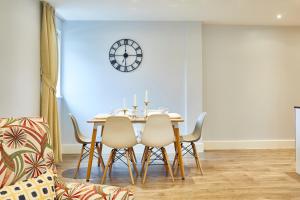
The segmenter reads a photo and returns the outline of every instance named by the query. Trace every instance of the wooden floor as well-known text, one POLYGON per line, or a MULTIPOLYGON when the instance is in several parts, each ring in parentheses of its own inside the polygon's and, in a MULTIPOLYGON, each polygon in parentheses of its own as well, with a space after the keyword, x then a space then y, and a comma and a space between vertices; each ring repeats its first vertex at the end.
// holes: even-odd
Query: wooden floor
MULTIPOLYGON (((128 175, 127 166, 121 163, 116 163, 113 169, 111 180, 108 176, 106 184, 129 187, 134 191, 136 199, 173 199, 209 199, 216 200, 220 199, 241 200, 263 200, 267 199, 286 200, 300 200, 300 176, 295 173, 295 154, 294 150, 228 150, 224 151, 207 151, 201 154, 204 176, 201 176, 200 172, 196 169, 194 161, 191 157, 185 157, 186 180, 182 181, 178 175, 173 184, 170 178, 165 176, 164 166, 150 166, 149 171, 148 178, 144 186, 142 185, 140 176, 136 181, 136 185, 132 186, 128 175)), ((58 166, 59 172, 67 181, 75 181, 72 179, 78 156, 76 155, 64 155, 64 162, 58 166)), ((103 172, 96 165, 95 161, 92 173, 91 183, 99 183, 103 172)), ((87 166, 87 161, 85 160, 79 173, 77 181, 85 182, 85 177, 87 166)), ((174 155, 170 155, 171 159, 174 155)), ((141 168, 139 163, 139 169, 141 168)))

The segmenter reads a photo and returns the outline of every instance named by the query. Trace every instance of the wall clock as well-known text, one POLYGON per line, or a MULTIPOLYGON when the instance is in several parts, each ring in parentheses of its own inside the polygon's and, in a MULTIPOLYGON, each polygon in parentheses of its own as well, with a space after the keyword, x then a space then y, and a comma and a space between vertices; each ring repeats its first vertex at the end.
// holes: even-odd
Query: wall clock
POLYGON ((109 51, 109 60, 112 66, 119 71, 124 72, 130 72, 136 70, 140 65, 142 61, 143 57, 143 53, 141 48, 139 44, 133 40, 131 39, 123 39, 116 41, 111 47, 109 51))

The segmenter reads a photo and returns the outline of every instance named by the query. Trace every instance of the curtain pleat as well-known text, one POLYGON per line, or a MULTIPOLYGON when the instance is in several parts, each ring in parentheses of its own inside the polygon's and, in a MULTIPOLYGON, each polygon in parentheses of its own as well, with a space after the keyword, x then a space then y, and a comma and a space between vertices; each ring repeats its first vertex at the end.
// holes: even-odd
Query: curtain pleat
POLYGON ((62 162, 61 143, 61 139, 59 125, 58 111, 56 95, 56 87, 58 75, 58 48, 56 31, 55 24, 55 12, 52 6, 46 2, 42 2, 42 8, 41 41, 41 110, 41 116, 48 122, 51 136, 52 143, 54 154, 54 158, 56 162, 62 162))

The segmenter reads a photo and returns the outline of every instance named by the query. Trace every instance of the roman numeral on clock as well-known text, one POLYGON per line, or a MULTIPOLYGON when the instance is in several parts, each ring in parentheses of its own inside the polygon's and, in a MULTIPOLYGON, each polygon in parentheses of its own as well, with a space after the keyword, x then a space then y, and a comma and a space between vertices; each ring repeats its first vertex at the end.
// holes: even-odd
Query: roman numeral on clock
POLYGON ((121 66, 121 65, 118 64, 115 68, 118 70, 120 70, 121 66))

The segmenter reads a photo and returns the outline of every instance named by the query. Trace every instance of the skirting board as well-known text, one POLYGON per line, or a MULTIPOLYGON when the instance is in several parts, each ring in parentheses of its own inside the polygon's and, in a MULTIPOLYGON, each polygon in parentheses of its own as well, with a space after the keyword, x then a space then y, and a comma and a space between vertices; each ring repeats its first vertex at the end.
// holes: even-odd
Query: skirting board
POLYGON ((295 148, 295 140, 205 140, 204 143, 204 149, 207 150, 221 150, 240 149, 291 149, 295 148))
MULTIPOLYGON (((79 154, 81 149, 81 145, 79 144, 63 144, 62 146, 62 150, 63 154, 79 154)), ((134 147, 135 154, 142 154, 144 150, 144 146, 140 144, 139 144, 134 147)), ((174 153, 174 145, 172 144, 166 147, 167 152, 170 153, 174 153)), ((196 147, 199 152, 203 152, 203 143, 196 143, 196 147)), ((111 148, 104 146, 103 150, 103 154, 109 154, 111 149, 111 148)))
MULTIPOLYGON (((197 143, 196 142, 196 147, 199 152, 203 152, 205 148, 205 150, 219 150, 242 149, 291 149, 295 148, 295 140, 207 140, 197 143)), ((63 154, 79 154, 81 148, 81 144, 63 144, 62 147, 63 154)), ((138 154, 142 154, 144 149, 143 145, 138 144, 134 148, 135 152, 138 154)), ((173 145, 170 145, 166 148, 169 153, 174 153, 174 149, 173 145)), ((105 154, 109 154, 110 150, 110 148, 106 147, 103 148, 103 153, 105 154)))

